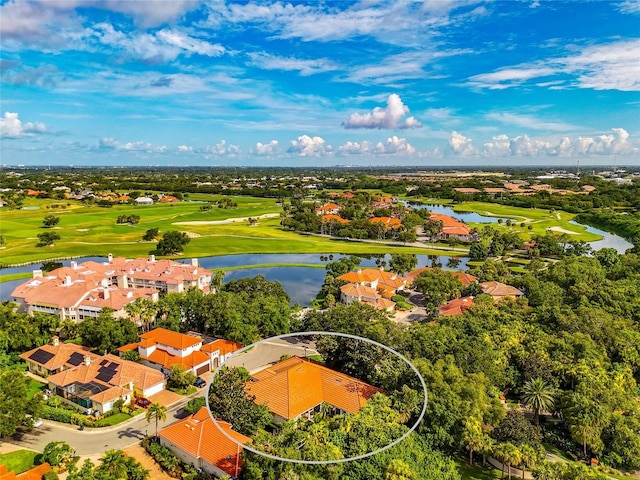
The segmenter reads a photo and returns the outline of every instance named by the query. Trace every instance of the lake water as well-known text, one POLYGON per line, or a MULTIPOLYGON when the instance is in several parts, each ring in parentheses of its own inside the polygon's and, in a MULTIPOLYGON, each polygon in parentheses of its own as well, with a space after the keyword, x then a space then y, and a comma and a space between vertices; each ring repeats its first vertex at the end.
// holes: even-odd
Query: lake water
MULTIPOLYGON (((322 286, 325 275, 325 268, 319 268, 292 266, 277 266, 275 267, 260 267, 237 270, 227 271, 223 282, 237 279, 262 275, 270 281, 279 281, 290 297, 292 304, 297 303, 306 307, 316 295, 322 286)), ((345 255, 337 254, 332 254, 333 260, 324 261, 320 260, 321 254, 293 254, 289 255, 273 254, 245 254, 243 255, 231 255, 199 258, 199 263, 202 267, 213 270, 246 265, 260 265, 278 263, 300 263, 325 265, 331 261, 335 261, 345 255)), ((432 266, 434 261, 441 264, 446 270, 449 256, 438 256, 418 255, 418 267, 427 266, 432 266)), ((9 300, 12 291, 27 279, 18 280, 0 283, 0 301, 9 300)), ((2 274, 29 272, 39 268, 41 264, 10 268, 1 270, 2 274)), ((376 267, 375 258, 363 258, 361 264, 363 268, 376 267)), ((91 260, 101 262, 106 261, 106 257, 85 257, 74 260, 81 263, 91 260)), ((460 264, 455 269, 465 269, 467 258, 460 258, 460 264)), ((388 263, 391 256, 385 255, 383 259, 388 263)), ((63 265, 69 266, 70 261, 62 261, 63 265)), ((330 253, 322 256, 327 258, 330 253)))
POLYGON ((602 240, 592 242, 588 242, 594 250, 598 250, 602 248, 614 248, 620 254, 624 254, 626 250, 634 247, 634 245, 623 238, 614 234, 609 233, 588 225, 580 224, 574 221, 570 221, 571 224, 584 226, 588 232, 600 235, 604 237, 602 240))
POLYGON ((473 212, 455 212, 452 207, 441 205, 418 204, 408 203, 407 205, 414 209, 421 210, 426 209, 435 213, 447 215, 463 221, 467 223, 471 222, 476 223, 498 223, 498 219, 502 218, 504 222, 508 217, 494 217, 486 216, 473 212))

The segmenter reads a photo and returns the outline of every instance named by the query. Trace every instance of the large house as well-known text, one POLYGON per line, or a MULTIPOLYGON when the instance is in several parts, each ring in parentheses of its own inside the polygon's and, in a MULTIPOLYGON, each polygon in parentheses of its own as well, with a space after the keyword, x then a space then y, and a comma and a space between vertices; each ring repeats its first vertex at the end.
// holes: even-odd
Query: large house
POLYGON ((136 259, 116 258, 109 254, 107 262, 88 261, 80 264, 72 260, 69 267, 62 267, 45 274, 40 270, 34 270, 33 278, 16 287, 11 295, 11 300, 19 305, 19 310, 32 314, 39 312, 58 315, 62 320, 69 319, 78 322, 91 317, 96 318, 103 308, 111 308, 115 318, 126 316, 125 306, 139 298, 157 301, 159 292, 182 292, 194 287, 206 292, 210 290, 212 271, 198 267, 198 259, 193 259, 190 265, 168 260, 156 260, 154 256, 136 259))
POLYGON ((430 221, 435 222, 442 222, 442 226, 437 236, 437 240, 445 240, 451 238, 456 238, 459 240, 467 242, 473 241, 477 239, 478 235, 472 232, 471 228, 464 223, 459 221, 454 218, 447 215, 430 212, 430 221))
POLYGON ((495 303, 500 301, 505 298, 515 299, 524 295, 522 291, 521 291, 515 287, 499 282, 495 281, 489 281, 478 284, 482 288, 482 293, 490 295, 493 299, 495 303))
POLYGON ((332 408, 332 414, 357 413, 375 393, 381 392, 382 390, 357 379, 328 368, 309 359, 292 356, 254 374, 245 387, 248 393, 255 396, 254 402, 266 406, 274 415, 274 422, 278 423, 288 420, 302 417, 309 418, 315 413, 319 412, 323 403, 329 404, 332 408))
POLYGON ((335 203, 327 203, 327 204, 320 206, 316 208, 316 214, 319 215, 335 215, 341 210, 341 206, 335 203))
POLYGON ((149 397, 162 391, 165 387, 165 378, 163 374, 152 368, 108 354, 104 356, 95 358, 87 354, 78 366, 67 369, 48 377, 49 389, 64 400, 79 407, 103 413, 113 408, 115 402, 121 398, 126 404, 136 397, 149 397))
POLYGON ((24 472, 17 474, 11 470, 4 464, 0 464, 0 480, 42 480, 47 473, 53 469, 49 463, 45 462, 45 463, 35 466, 24 472))
POLYGON ((83 346, 71 343, 68 344, 60 342, 58 337, 54 336, 51 343, 43 345, 21 354, 20 357, 27 363, 27 367, 30 372, 43 377, 47 377, 63 370, 77 366, 84 362, 85 357, 89 356, 92 360, 96 360, 100 356, 90 352, 88 348, 83 346))
POLYGON ((396 304, 389 299, 399 291, 404 289, 410 280, 392 272, 385 271, 382 266, 378 269, 370 268, 349 272, 338 277, 337 279, 348 283, 340 288, 341 292, 341 302, 348 304, 357 301, 369 303, 378 308, 392 311, 396 304))
POLYGON ((232 430, 231 424, 217 419, 217 427, 214 423, 209 412, 206 407, 202 407, 198 412, 163 429, 158 432, 161 444, 169 449, 182 461, 217 477, 230 476, 234 478, 238 477, 242 467, 241 453, 242 447, 225 436, 220 429, 240 443, 244 444, 252 441, 250 438, 232 430))
POLYGON ((440 315, 445 316, 455 316, 463 314, 467 309, 473 306, 473 296, 467 296, 465 297, 457 298, 450 301, 437 308, 440 315))
MULTIPOLYGON (((459 280, 465 287, 477 282, 477 277, 462 271, 444 270, 459 280)), ((425 271, 432 270, 432 267, 419 267, 406 274, 407 281, 413 282, 421 273, 425 271)))
POLYGON ((165 373, 169 372, 174 365, 182 365, 186 371, 192 371, 196 376, 209 371, 223 364, 230 355, 242 348, 241 344, 221 339, 203 345, 204 341, 201 336, 180 333, 162 328, 157 328, 140 335, 140 341, 120 347, 118 351, 122 355, 125 351, 136 350, 144 364, 165 373))

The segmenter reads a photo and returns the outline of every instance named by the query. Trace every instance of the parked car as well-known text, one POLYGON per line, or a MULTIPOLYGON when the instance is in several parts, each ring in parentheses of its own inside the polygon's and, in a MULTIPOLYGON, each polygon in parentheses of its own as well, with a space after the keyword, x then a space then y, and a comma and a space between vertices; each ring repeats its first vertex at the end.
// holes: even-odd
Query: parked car
POLYGON ((36 428, 37 428, 43 425, 43 423, 42 419, 38 419, 33 423, 33 427, 36 428))
POLYGON ((201 377, 197 377, 197 378, 194 383, 195 386, 199 388, 202 388, 206 386, 207 384, 207 382, 203 379, 201 377))
POLYGON ((148 408, 151 404, 150 400, 149 400, 146 398, 142 397, 138 397, 135 402, 135 404, 144 408, 148 408))

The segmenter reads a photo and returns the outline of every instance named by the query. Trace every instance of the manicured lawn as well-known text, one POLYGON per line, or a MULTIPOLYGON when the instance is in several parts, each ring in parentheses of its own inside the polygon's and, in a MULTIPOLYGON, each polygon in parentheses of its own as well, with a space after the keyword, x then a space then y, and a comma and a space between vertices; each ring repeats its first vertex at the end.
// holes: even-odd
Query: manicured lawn
POLYGON ((0 454, 0 464, 6 464, 8 471, 12 471, 18 474, 30 469, 35 465, 35 458, 40 455, 40 453, 28 450, 18 450, 13 452, 4 454, 0 454))
POLYGON ((480 465, 476 465, 470 466, 464 461, 457 459, 455 461, 459 472, 463 480, 492 480, 499 479, 501 472, 493 467, 483 467, 480 465))
POLYGON ((28 397, 31 398, 38 392, 43 390, 42 389, 46 387, 46 384, 41 383, 36 381, 32 379, 30 379, 29 384, 28 397))
POLYGON ((99 421, 100 426, 103 427, 112 426, 123 422, 133 417, 129 414, 123 413, 117 413, 115 414, 104 418, 99 421))

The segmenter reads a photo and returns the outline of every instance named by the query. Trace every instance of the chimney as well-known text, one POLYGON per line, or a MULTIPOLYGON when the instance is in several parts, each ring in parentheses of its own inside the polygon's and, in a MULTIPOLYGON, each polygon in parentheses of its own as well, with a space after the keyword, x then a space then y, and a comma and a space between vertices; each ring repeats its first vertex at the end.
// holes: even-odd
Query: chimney
POLYGON ((155 255, 151 254, 149 260, 151 263, 155 263, 156 259, 155 260, 155 255))
POLYGON ((103 288, 103 297, 105 300, 110 298, 110 293, 109 288, 103 288))
POLYGON ((70 266, 73 270, 77 270, 78 268, 78 266, 77 261, 72 261, 70 262, 70 266))
POLYGON ((108 262, 110 265, 113 261, 113 256, 110 252, 108 255, 108 262))
POLYGON ((362 274, 362 269, 357 269, 357 273, 360 274, 362 274))
POLYGON ((126 273, 122 273, 124 274, 118 276, 117 278, 117 282, 118 288, 124 289, 128 289, 128 278, 126 273))
POLYGON ((198 259, 196 258, 192 258, 191 260, 191 264, 193 267, 197 267, 199 266, 198 259))
POLYGON ((193 274, 194 276, 198 274, 198 269, 196 269, 198 268, 194 269, 193 274))
POLYGON ((100 282, 100 285, 105 288, 109 286, 109 280, 107 278, 103 278, 100 282))
POLYGON ((379 269, 381 272, 384 271, 384 266, 380 265, 379 268, 379 269))
POLYGON ((151 298, 152 301, 157 302, 159 301, 159 293, 157 292, 153 292, 151 298))
POLYGON ((85 355, 84 358, 84 365, 89 366, 90 366, 91 362, 91 357, 89 355, 85 355))
POLYGON ((59 345, 59 338, 57 335, 52 337, 52 344, 54 347, 58 347, 59 345))
POLYGON ((129 381, 128 387, 131 392, 135 391, 134 390, 134 383, 131 379, 131 381, 129 381))
POLYGON ((71 276, 67 275, 66 275, 64 279, 64 284, 65 286, 69 286, 73 283, 72 282, 71 276))
POLYGON ((43 271, 40 269, 36 269, 38 270, 33 270, 33 278, 43 278, 43 271))

